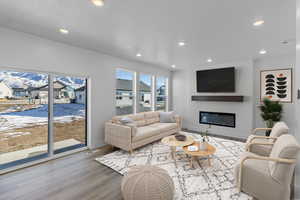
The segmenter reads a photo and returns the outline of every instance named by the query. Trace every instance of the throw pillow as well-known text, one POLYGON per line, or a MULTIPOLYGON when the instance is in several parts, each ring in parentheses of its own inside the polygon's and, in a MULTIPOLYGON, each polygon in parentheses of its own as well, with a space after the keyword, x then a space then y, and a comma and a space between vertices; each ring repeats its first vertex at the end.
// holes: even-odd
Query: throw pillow
POLYGON ((174 112, 160 112, 160 122, 163 123, 175 123, 175 117, 174 112))
POLYGON ((120 122, 124 125, 131 123, 134 123, 134 120, 128 117, 124 117, 120 119, 120 122))

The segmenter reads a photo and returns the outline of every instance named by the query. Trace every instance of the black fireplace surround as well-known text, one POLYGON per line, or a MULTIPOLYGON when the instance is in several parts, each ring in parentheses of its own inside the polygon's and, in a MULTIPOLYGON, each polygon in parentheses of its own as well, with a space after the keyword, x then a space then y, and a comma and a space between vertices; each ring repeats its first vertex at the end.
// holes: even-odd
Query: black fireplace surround
POLYGON ((205 124, 212 125, 229 127, 234 128, 236 127, 236 114, 232 113, 211 112, 200 111, 199 114, 199 123, 201 124, 205 124))

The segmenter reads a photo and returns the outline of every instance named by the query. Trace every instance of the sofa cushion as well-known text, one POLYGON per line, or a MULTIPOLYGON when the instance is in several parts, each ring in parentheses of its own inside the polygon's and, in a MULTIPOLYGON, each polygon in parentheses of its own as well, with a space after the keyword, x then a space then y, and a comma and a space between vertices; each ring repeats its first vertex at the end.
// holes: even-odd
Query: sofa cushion
POLYGON ((161 132, 160 131, 159 129, 148 126, 144 126, 142 127, 138 127, 137 130, 136 134, 134 135, 132 139, 134 143, 135 142, 138 141, 151 137, 155 135, 157 135, 161 132))
POLYGON ((126 116, 125 116, 119 120, 122 124, 134 123, 135 121, 132 119, 126 116))
POLYGON ((145 116, 144 113, 139 113, 137 114, 133 114, 120 116, 116 116, 112 118, 112 122, 115 123, 122 124, 121 121, 121 119, 128 118, 132 119, 137 126, 138 127, 145 126, 146 124, 145 116))
POLYGON ((283 122, 277 122, 272 129, 271 134, 270 132, 270 137, 278 137, 284 134, 288 134, 289 130, 288 126, 283 122))
POLYGON ((174 112, 160 112, 160 122, 163 123, 175 123, 175 116, 174 112))
POLYGON ((155 123, 153 124, 147 126, 160 130, 159 131, 161 132, 159 133, 164 132, 165 132, 170 130, 178 128, 178 125, 175 123, 155 123))
POLYGON ((159 116, 159 112, 145 112, 145 117, 146 123, 147 125, 155 123, 158 123, 160 120, 159 116))

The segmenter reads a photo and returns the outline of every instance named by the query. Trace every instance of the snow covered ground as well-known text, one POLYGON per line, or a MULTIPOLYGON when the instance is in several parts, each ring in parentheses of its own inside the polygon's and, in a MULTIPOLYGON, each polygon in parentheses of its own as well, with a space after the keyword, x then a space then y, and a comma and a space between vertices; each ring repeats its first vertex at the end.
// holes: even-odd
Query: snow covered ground
MULTIPOLYGON (((43 125, 48 123, 48 105, 43 105, 38 108, 19 112, 4 112, 0 113, 0 131, 5 131, 18 128, 22 128, 30 126, 39 125, 43 125)), ((66 123, 71 122, 75 120, 83 119, 85 115, 85 105, 81 104, 54 104, 54 121, 60 123, 66 123)))

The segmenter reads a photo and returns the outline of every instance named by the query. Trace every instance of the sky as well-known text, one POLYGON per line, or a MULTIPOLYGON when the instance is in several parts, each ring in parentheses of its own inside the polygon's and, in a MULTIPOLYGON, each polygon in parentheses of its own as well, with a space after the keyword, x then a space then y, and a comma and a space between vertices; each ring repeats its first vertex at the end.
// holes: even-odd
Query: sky
MULTIPOLYGON (((118 79, 133 80, 133 72, 117 69, 116 72, 116 76, 118 79)), ((141 74, 140 73, 140 77, 141 81, 145 83, 150 86, 151 84, 151 75, 141 74)), ((157 86, 158 88, 163 85, 164 85, 166 78, 164 77, 157 77, 157 86)))

